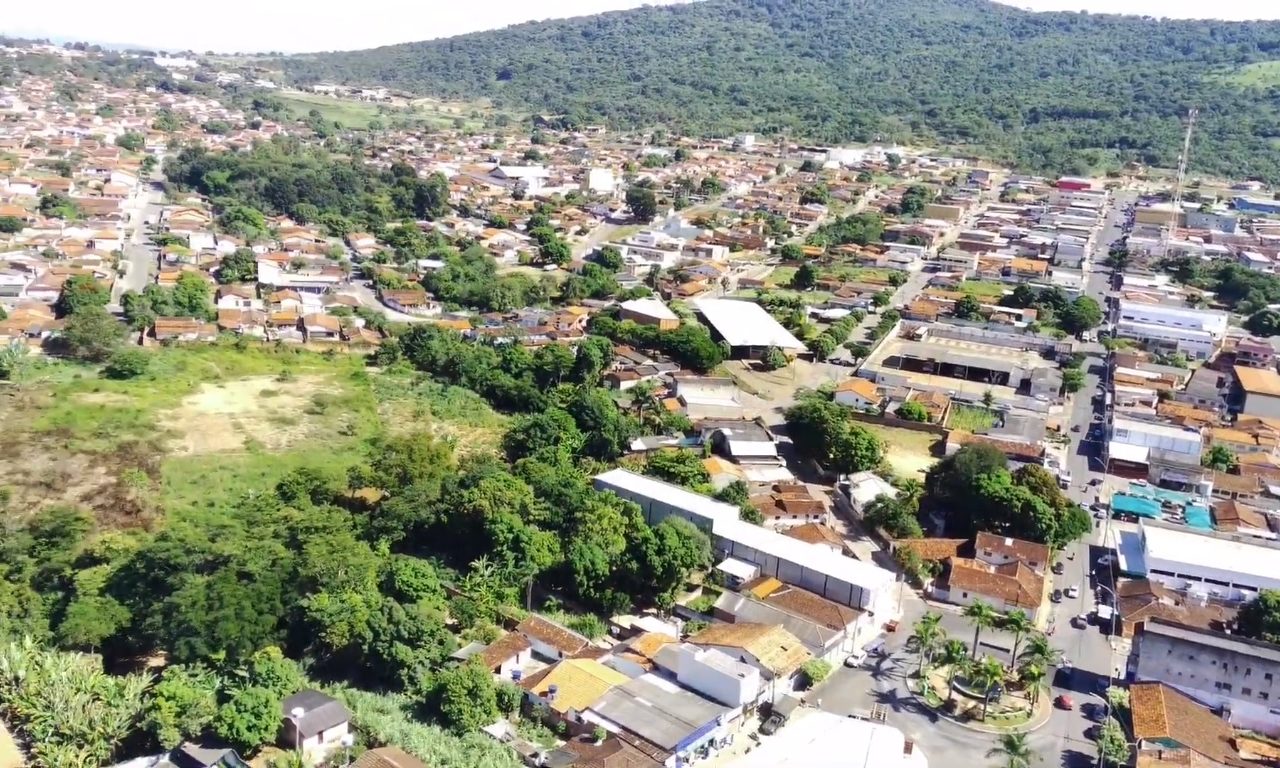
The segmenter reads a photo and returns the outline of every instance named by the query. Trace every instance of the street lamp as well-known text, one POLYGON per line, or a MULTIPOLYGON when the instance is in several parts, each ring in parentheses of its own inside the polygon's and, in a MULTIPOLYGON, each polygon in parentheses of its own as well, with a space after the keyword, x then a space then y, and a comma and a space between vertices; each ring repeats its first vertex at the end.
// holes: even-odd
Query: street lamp
POLYGON ((290 714, 295 727, 295 747, 300 757, 302 753, 303 741, 301 733, 301 720, 306 712, 303 707, 299 706, 291 709, 290 714))

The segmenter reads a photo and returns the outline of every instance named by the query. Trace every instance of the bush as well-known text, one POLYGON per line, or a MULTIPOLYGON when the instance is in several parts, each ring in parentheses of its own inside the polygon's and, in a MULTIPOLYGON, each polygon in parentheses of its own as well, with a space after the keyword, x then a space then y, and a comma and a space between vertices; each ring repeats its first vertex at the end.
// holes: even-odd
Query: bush
POLYGON ((151 361, 151 354, 140 348, 127 347, 117 350, 112 354, 103 370, 103 375, 109 379, 124 380, 137 378, 146 374, 151 361))
POLYGON ((804 675, 807 682, 806 686, 810 688, 820 683, 828 677, 832 671, 832 667, 827 661, 820 659, 810 659, 801 666, 801 670, 804 675))
POLYGON ((604 636, 607 632, 607 628, 604 621, 600 617, 588 614, 574 617, 567 622, 568 627, 591 640, 595 640, 604 636))

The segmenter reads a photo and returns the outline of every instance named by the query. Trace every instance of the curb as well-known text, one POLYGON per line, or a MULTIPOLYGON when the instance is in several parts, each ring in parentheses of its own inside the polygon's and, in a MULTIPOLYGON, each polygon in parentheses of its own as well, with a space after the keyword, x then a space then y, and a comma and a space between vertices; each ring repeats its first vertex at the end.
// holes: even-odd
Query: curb
POLYGON ((907 690, 915 701, 923 708, 934 713, 943 719, 958 726, 975 732, 996 735, 1001 735, 1011 733, 1028 733, 1033 732, 1045 726, 1052 719, 1052 705, 1044 706, 1044 713, 1038 720, 1034 719, 1023 726, 1001 728, 972 723, 959 720, 942 709, 931 706, 925 699, 908 685, 907 690))

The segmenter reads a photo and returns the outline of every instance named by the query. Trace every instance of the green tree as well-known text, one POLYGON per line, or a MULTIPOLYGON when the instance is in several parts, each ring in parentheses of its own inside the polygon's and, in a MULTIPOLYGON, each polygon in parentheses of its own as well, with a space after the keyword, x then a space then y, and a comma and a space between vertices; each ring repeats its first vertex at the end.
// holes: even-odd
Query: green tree
POLYGON ((1000 736, 996 746, 987 752, 987 757, 997 759, 1001 768, 1028 768, 1039 761, 1039 756, 1034 753, 1027 741, 1027 735, 1023 733, 1009 733, 1000 736))
POLYGON ((923 675, 926 661, 931 661, 933 654, 937 649, 939 641, 943 639, 943 631, 940 624, 942 616, 936 612, 928 611, 915 623, 909 642, 913 644, 918 658, 918 666, 917 675, 923 675))
POLYGON ((1036 631, 1028 636, 1026 643, 1018 657, 1018 661, 1023 665, 1034 664, 1045 668, 1056 665, 1061 660, 1061 654, 1050 645, 1048 637, 1036 631))
POLYGON ((815 285, 818 278, 818 271, 809 263, 803 263, 792 276, 791 287, 796 290, 805 291, 812 289, 815 285))
POLYGON ((870 469, 878 465, 883 455, 883 445, 873 433, 852 423, 846 411, 832 401, 817 397, 809 397, 788 409, 785 414, 789 432, 798 453, 804 458, 815 460, 833 472, 844 474, 870 469))
POLYGON ((225 703, 220 706, 212 723, 214 734, 232 745, 243 754, 249 755, 255 753, 262 746, 273 743, 280 729, 281 715, 281 698, 265 688, 251 687, 234 691, 225 703))
POLYGON ((954 316, 960 319, 971 320, 982 320, 981 305, 977 298, 971 294, 966 294, 957 301, 953 312, 954 316))
POLYGON ((60 338, 63 345, 72 357, 91 362, 101 362, 110 357, 124 336, 126 328, 100 306, 88 305, 70 315, 64 327, 60 338))
POLYGON ((13 234, 21 232, 24 228, 25 224, 22 219, 14 216, 0 216, 0 233, 9 234, 13 234))
POLYGON ((981 630, 993 628, 998 622, 1000 615, 992 606, 981 599, 978 599, 964 608, 963 614, 974 626, 974 638, 971 651, 971 658, 976 660, 981 630))
POLYGON ((1063 387, 1066 392, 1073 393, 1080 391, 1083 387, 1085 380, 1085 374, 1081 369, 1075 368, 1070 368, 1063 371, 1063 387))
POLYGON ((1049 678, 1044 666, 1034 663, 1029 663, 1021 666, 1018 672, 1019 679, 1029 693, 1032 704, 1038 703, 1045 681, 1049 678))
POLYGON ((700 489, 710 484, 710 477, 702 462, 702 456, 687 449, 668 449, 653 453, 648 458, 645 465, 644 473, 671 483, 691 488, 700 489))
POLYGON ((621 251, 616 246, 606 245, 599 249, 594 260, 602 267, 611 272, 616 272, 622 268, 623 262, 621 251))
POLYGON ((654 191, 650 188, 642 186, 632 185, 626 192, 625 200, 635 219, 642 222, 650 222, 657 214, 658 209, 656 197, 654 191))
POLYGON ((1237 631, 1246 637, 1273 643, 1280 643, 1280 590, 1263 589, 1259 592, 1258 597, 1242 606, 1237 617, 1237 631))
POLYGON ((830 675, 832 668, 830 663, 822 659, 810 659, 801 665, 801 671, 807 683, 807 687, 811 688, 821 683, 830 675))
POLYGON ((957 675, 962 675, 966 673, 970 660, 969 651, 962 640, 949 638, 942 643, 937 656, 938 663, 948 669, 948 702, 952 699, 954 692, 954 680, 957 675))
POLYGON ((1254 335, 1265 338, 1280 335, 1280 313, 1270 309, 1262 309, 1249 316, 1244 323, 1245 330, 1254 335))
POLYGON ((200 665, 173 665, 168 666, 148 693, 142 726, 162 749, 200 736, 218 715, 218 681, 211 671, 200 665))
POLYGON ((1004 679, 1004 666, 996 659, 990 656, 984 656, 981 660, 977 660, 969 674, 969 682, 978 690, 984 692, 983 720, 985 720, 991 699, 991 692, 994 687, 1003 683, 1004 679))
POLYGON ((1080 296, 1073 300, 1065 310, 1059 314, 1059 325, 1065 331, 1072 334, 1078 334, 1096 327, 1102 323, 1103 319, 1102 309, 1096 300, 1087 296, 1080 296))
POLYGON ((72 276, 65 281, 55 304, 55 309, 61 317, 68 317, 90 307, 106 307, 110 300, 110 291, 90 275, 81 274, 72 276))
POLYGON ((896 414, 897 416, 905 420, 924 423, 929 421, 929 415, 927 410, 919 402, 913 401, 909 401, 898 407, 896 414))
POLYGON ((1010 653, 1013 660, 1018 659, 1018 652, 1023 638, 1035 629, 1035 624, 1025 612, 1020 610, 1015 610, 1006 614, 998 620, 997 625, 1003 630, 1012 634, 1014 638, 1010 653))
POLYGON ((195 272, 183 272, 179 277, 172 291, 172 299, 175 313, 179 316, 203 319, 211 319, 215 314, 211 300, 211 288, 204 278, 195 272))
POLYGON ((135 347, 126 347, 117 350, 111 354, 103 371, 103 375, 111 379, 124 380, 137 378, 146 374, 151 361, 151 354, 142 349, 135 347))
POLYGON ((502 713, 498 705, 496 687, 491 673, 479 663, 466 663, 445 670, 437 675, 437 706, 445 722, 458 733, 476 732, 498 720, 502 713))
POLYGON ((571 456, 576 456, 583 448, 585 440, 574 419, 568 412, 558 408, 552 408, 543 412, 518 417, 503 437, 503 448, 509 460, 515 462, 546 448, 562 451, 571 456))
POLYGON ((789 361, 785 353, 779 348, 775 346, 770 346, 761 359, 762 368, 766 371, 771 371, 778 370, 787 366, 789 361))
POLYGON ((1108 717, 1103 724, 1097 740, 1100 759, 1105 765, 1116 766, 1128 765, 1130 759, 1131 751, 1126 734, 1122 725, 1114 717, 1108 717))
POLYGON ((133 152, 141 151, 145 146, 145 137, 140 133, 131 131, 123 133, 116 137, 115 144, 124 149, 133 152))
POLYGON ((873 528, 884 530, 890 536, 896 539, 922 538, 923 532, 914 510, 900 498, 882 494, 868 503, 863 513, 864 522, 873 528))
POLYGON ((224 257, 215 275, 219 283, 226 284, 256 281, 257 268, 256 257, 252 250, 245 248, 238 248, 230 254, 224 257))
POLYGON ((1238 460, 1235 454, 1228 448, 1220 444, 1214 444, 1202 455, 1202 466, 1218 471, 1227 472, 1235 469, 1238 465, 1238 460))

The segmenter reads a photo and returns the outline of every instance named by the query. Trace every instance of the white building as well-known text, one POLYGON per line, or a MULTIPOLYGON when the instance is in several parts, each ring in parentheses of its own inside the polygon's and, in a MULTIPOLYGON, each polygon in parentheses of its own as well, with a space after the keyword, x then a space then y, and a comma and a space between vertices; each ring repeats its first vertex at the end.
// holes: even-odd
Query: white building
POLYGON ((660 648, 654 656, 654 663, 665 672, 672 676, 682 685, 712 700, 731 707, 738 707, 753 704, 759 700, 765 687, 759 669, 737 660, 720 650, 700 647, 686 643, 670 643, 660 648))
POLYGON ((1118 337, 1134 339, 1156 348, 1179 352, 1195 359, 1209 359, 1220 346, 1227 330, 1228 313, 1214 310, 1204 310, 1156 304, 1139 303, 1121 299, 1116 331, 1118 337))
POLYGON ((730 768, 888 768, 928 768, 928 761, 923 752, 898 729, 888 725, 816 710, 804 710, 775 735, 766 739, 747 755, 729 764, 730 768))
POLYGON ((617 181, 612 170, 605 168, 593 168, 589 170, 583 185, 583 191, 589 194, 613 195, 617 188, 617 181))
POLYGON ((869 613, 877 625, 882 625, 900 615, 899 591, 896 574, 878 566, 839 554, 826 547, 805 542, 741 520, 736 507, 661 481, 622 469, 614 469, 595 476, 594 485, 598 490, 609 491, 638 504, 650 525, 656 525, 668 516, 682 517, 710 534, 717 554, 721 558, 731 557, 758 566, 761 574, 808 590, 839 604, 861 609, 869 613))
POLYGON ((886 252, 877 259, 877 266, 907 271, 914 271, 920 268, 922 262, 929 254, 928 249, 924 246, 902 243, 890 243, 886 252))
POLYGON ((786 353, 798 354, 807 352, 806 346, 759 305, 750 301, 730 299, 701 299, 695 303, 695 308, 718 338, 729 344, 733 357, 755 358, 762 356, 771 347, 776 347, 786 353))
POLYGON ((1173 624, 1159 619, 1150 619, 1134 641, 1130 665, 1134 680, 1163 682, 1211 708, 1220 709, 1228 722, 1237 728, 1254 730, 1274 736, 1280 734, 1280 710, 1275 702, 1280 701, 1280 648, 1272 644, 1206 630, 1173 624))
POLYGON ((1274 566, 1280 558, 1280 545, 1253 537, 1213 532, 1197 532, 1187 528, 1143 521, 1136 534, 1123 534, 1120 539, 1119 568, 1127 573, 1157 581, 1172 589, 1200 596, 1229 601, 1246 601, 1254 598, 1260 589, 1280 589, 1280 573, 1274 566))

